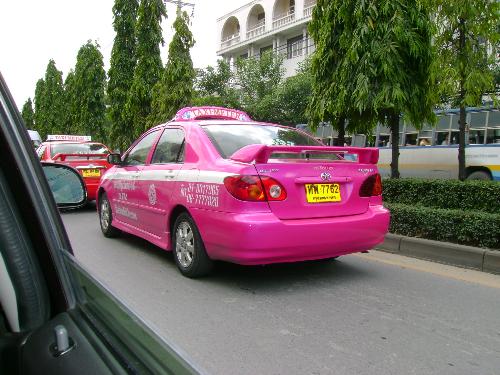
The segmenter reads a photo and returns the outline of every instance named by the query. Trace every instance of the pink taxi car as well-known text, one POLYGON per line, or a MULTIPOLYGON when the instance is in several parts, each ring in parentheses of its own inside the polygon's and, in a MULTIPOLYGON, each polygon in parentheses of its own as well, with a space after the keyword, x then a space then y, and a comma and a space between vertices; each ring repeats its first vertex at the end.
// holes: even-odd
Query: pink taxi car
POLYGON ((381 179, 377 171, 378 149, 325 146, 307 134, 289 127, 252 121, 245 112, 217 107, 194 107, 180 110, 172 121, 152 128, 140 137, 123 155, 111 154, 107 159, 113 165, 102 178, 98 191, 98 212, 102 232, 107 237, 113 237, 121 230, 141 237, 166 250, 174 251, 174 260, 183 275, 196 278, 209 272, 215 259, 248 265, 330 258, 371 249, 383 240, 389 226, 389 211, 383 207, 381 179))

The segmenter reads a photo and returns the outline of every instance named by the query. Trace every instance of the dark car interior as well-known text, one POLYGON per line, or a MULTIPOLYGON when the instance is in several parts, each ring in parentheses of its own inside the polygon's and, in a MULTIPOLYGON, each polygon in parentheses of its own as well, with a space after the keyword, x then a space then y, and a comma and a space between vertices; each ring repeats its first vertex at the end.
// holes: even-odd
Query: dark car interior
MULTIPOLYGON (((32 146, 27 132, 3 78, 0 73, 0 146, 2 150, 0 161, 0 374, 51 374, 195 374, 201 372, 172 344, 160 338, 138 317, 79 265, 78 260, 73 257, 70 244, 56 205, 54 183, 49 184, 32 146)), ((84 193, 74 194, 79 204, 85 204, 84 193)), ((79 173, 66 166, 58 167, 67 168, 68 173, 79 173)), ((79 177, 81 189, 84 185, 79 177)))

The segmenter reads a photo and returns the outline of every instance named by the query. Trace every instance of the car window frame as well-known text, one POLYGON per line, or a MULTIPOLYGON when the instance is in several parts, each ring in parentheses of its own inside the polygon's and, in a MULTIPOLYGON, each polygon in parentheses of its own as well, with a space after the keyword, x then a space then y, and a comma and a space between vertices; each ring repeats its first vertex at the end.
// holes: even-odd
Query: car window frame
MULTIPOLYGON (((191 374, 204 373, 185 353, 155 331, 105 286, 97 281, 91 273, 85 270, 73 255, 71 244, 42 168, 42 164, 38 161, 27 132, 23 131, 24 127, 21 116, 0 71, 0 122, 2 126, 0 133, 0 143, 3 147, 4 153, 5 176, 10 186, 16 186, 12 191, 14 195, 13 204, 18 207, 21 220, 36 248, 31 250, 38 260, 43 269, 43 277, 40 282, 46 284, 50 294, 49 302, 52 312, 41 328, 50 329, 56 315, 79 315, 78 324, 79 332, 84 334, 87 341, 107 364, 117 370, 112 373, 132 373, 138 361, 147 367, 149 373, 166 373, 191 374), (109 297, 114 306, 127 316, 128 322, 122 326, 102 327, 94 325, 97 317, 95 309, 87 308, 90 302, 80 281, 82 275, 87 276, 101 296, 109 297), (118 334, 125 334, 130 342, 121 341, 120 345, 113 345, 108 338, 118 334), (75 270, 79 265, 82 271, 78 275, 75 270), (132 357, 138 360, 131 362, 132 357), (141 356, 133 355, 140 352, 141 356)), ((32 329, 23 339, 23 351, 39 330, 32 329)), ((97 300, 106 308, 110 307, 101 297, 97 300)), ((78 364, 70 355, 65 361, 78 364)), ((43 335, 47 340, 53 340, 53 336, 43 335)), ((77 350, 84 345, 74 345, 77 350)), ((24 350, 23 354, 27 359, 28 353, 24 350)), ((49 350, 49 344, 43 350, 49 350)), ((38 373, 33 371, 26 373, 38 373)))
POLYGON ((155 128, 145 133, 137 140, 133 144, 122 157, 122 161, 120 166, 124 167, 137 166, 141 166, 148 165, 151 158, 152 152, 156 147, 157 141, 158 143, 159 138, 163 132, 163 129, 155 128), (129 156, 140 143, 147 137, 153 133, 157 133, 155 138, 154 138, 152 143, 146 156, 144 163, 134 164, 127 163, 126 161, 129 156))
POLYGON ((184 164, 185 160, 186 142, 186 132, 184 128, 176 126, 177 127, 165 127, 162 132, 161 136, 157 140, 155 145, 149 157, 150 157, 146 165, 154 165, 177 164, 184 164), (181 147, 174 162, 170 162, 154 163, 153 160, 161 140, 164 134, 170 130, 180 130, 183 134, 183 140, 181 144, 181 147), (182 153, 183 157, 181 161, 179 159, 182 153))
POLYGON ((45 153, 48 146, 44 144, 41 144, 37 150, 36 153, 38 157, 39 160, 43 160, 44 156, 45 153))

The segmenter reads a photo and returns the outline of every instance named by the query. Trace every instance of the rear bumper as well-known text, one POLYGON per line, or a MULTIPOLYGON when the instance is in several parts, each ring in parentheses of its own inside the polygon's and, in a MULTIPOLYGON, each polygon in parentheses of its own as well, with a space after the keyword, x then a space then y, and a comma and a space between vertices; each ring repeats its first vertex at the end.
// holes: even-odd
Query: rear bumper
POLYGON ((90 181, 84 178, 84 182, 86 186, 87 190, 87 193, 88 201, 91 201, 96 199, 96 193, 99 185, 99 181, 90 181))
POLYGON ((235 263, 249 265, 300 261, 327 258, 371 249, 383 241, 388 229, 390 217, 389 211, 381 205, 372 205, 365 214, 331 218, 288 220, 280 220, 272 213, 237 214, 194 209, 191 213, 200 230, 208 255, 213 259, 229 261, 235 263))

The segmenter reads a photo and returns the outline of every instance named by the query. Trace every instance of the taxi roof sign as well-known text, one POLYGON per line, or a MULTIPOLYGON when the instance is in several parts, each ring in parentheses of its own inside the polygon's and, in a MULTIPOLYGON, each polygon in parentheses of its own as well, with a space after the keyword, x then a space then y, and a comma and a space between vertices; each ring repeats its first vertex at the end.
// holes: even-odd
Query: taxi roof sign
POLYGON ((228 108, 209 106, 203 106, 201 107, 187 107, 182 109, 178 111, 174 118, 175 121, 188 121, 208 119, 221 119, 228 120, 249 121, 253 121, 248 114, 242 111, 228 108))
POLYGON ((47 141, 71 141, 86 142, 91 141, 91 136, 73 135, 48 135, 47 137, 47 141))

